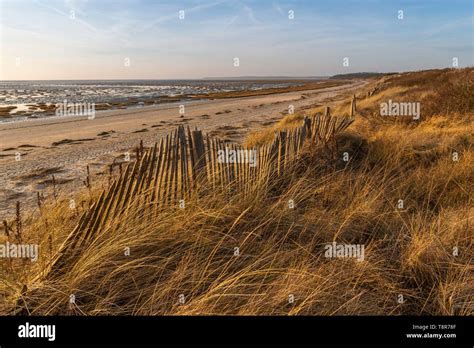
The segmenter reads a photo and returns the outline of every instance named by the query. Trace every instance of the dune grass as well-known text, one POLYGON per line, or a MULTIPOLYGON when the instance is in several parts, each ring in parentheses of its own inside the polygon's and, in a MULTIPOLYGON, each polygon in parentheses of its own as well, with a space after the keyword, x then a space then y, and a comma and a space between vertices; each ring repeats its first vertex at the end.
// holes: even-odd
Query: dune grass
MULTIPOLYGON (((22 313, 76 315, 189 315, 208 314, 231 315, 474 315, 474 245, 473 231, 474 135, 472 95, 462 92, 449 94, 438 83, 445 80, 448 86, 463 86, 472 92, 472 69, 403 74, 379 79, 367 88, 379 88, 371 98, 360 99, 355 123, 337 138, 337 151, 307 145, 298 163, 279 178, 277 186, 263 187, 252 196, 215 194, 188 200, 185 209, 168 208, 157 219, 149 220, 139 208, 129 212, 126 221, 114 220, 114 230, 101 231, 94 242, 79 254, 68 273, 52 278, 41 278, 41 272, 47 268, 49 249, 53 254, 77 221, 80 210, 68 209, 68 199, 44 210, 40 216, 25 224, 24 240, 40 243, 41 257, 38 263, 2 260, 0 289, 3 314, 15 312, 20 297, 22 313), (387 98, 421 100, 423 117, 419 123, 382 119, 377 113, 379 103, 387 98), (364 261, 351 258, 325 258, 324 246, 333 242, 365 245, 364 261), (445 105, 438 112, 430 105, 445 105), (75 295, 75 304, 70 303, 70 295, 75 295)), ((275 129, 290 128, 301 123, 302 115, 289 115, 273 128, 251 135, 246 141, 254 146, 269 141, 275 129)), ((98 189, 83 193, 79 201, 96 197, 98 189)), ((334 107, 333 113, 348 111, 347 102, 334 107)))

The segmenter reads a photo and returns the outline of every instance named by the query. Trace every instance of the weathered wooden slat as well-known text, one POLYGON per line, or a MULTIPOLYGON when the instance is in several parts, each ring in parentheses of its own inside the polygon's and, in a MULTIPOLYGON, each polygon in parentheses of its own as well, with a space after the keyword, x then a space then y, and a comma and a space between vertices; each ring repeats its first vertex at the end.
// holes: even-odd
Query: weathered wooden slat
POLYGON ((122 214, 127 202, 128 202, 131 193, 132 187, 133 186, 135 181, 135 177, 140 165, 138 161, 136 161, 133 166, 133 170, 131 171, 130 175, 127 180, 124 181, 124 186, 125 184, 123 195, 118 203, 117 210, 116 214, 122 214))
POLYGON ((217 178, 216 174, 218 170, 217 163, 217 150, 214 143, 213 139, 208 136, 207 138, 209 149, 209 156, 210 158, 209 162, 210 174, 212 182, 212 188, 215 189, 217 184, 217 178))
POLYGON ((152 149, 145 151, 142 147, 142 155, 144 159, 141 170, 141 177, 138 183, 136 193, 134 194, 134 198, 135 204, 140 205, 146 201, 146 197, 148 193, 148 189, 147 185, 148 179, 150 175, 149 173, 152 169, 152 164, 153 160, 152 159, 153 151, 152 149))
POLYGON ((179 185, 178 178, 178 172, 179 168, 178 164, 179 160, 179 151, 178 146, 179 148, 178 130, 176 130, 175 140, 174 144, 173 161, 173 167, 172 184, 173 182, 172 196, 171 200, 172 204, 177 204, 178 194, 178 189, 179 185))
POLYGON ((107 221, 108 216, 110 212, 111 205, 113 202, 113 198, 116 193, 115 191, 115 187, 116 183, 114 182, 113 186, 111 188, 108 192, 102 204, 102 209, 98 212, 98 216, 94 224, 89 231, 90 237, 88 238, 93 239, 96 232, 102 228, 103 228, 107 221))
POLYGON ((174 133, 171 133, 169 138, 168 141, 167 158, 165 164, 164 176, 163 183, 163 193, 162 200, 163 204, 167 204, 169 202, 170 188, 171 172, 170 167, 171 169, 172 155, 172 151, 173 137, 174 133))
POLYGON ((156 203, 155 207, 156 207, 155 211, 159 209, 162 205, 163 200, 164 182, 165 172, 168 161, 169 141, 169 134, 167 134, 165 139, 163 143, 163 149, 160 157, 161 157, 160 161, 159 170, 157 173, 157 185, 155 189, 156 193, 156 203))
POLYGON ((325 139, 326 143, 329 139, 331 139, 334 133, 334 130, 336 118, 335 117, 331 117, 329 120, 328 127, 326 130, 325 139))
POLYGON ((151 191, 149 203, 152 204, 156 204, 159 181, 159 178, 160 170, 163 154, 164 143, 163 138, 161 138, 157 153, 155 167, 152 180, 151 187, 152 193, 151 191))
POLYGON ((165 202, 168 204, 175 204, 174 190, 175 186, 175 176, 177 161, 176 155, 177 151, 177 132, 173 132, 173 140, 171 144, 172 148, 171 149, 170 169, 169 178, 168 184, 169 184, 168 190, 169 190, 168 196, 168 200, 165 202))
POLYGON ((280 137, 279 145, 278 150, 278 158, 277 175, 280 176, 283 170, 284 162, 285 158, 286 142, 286 138, 287 132, 285 131, 280 131, 279 135, 280 137))
POLYGON ((139 169, 137 173, 137 178, 136 176, 135 184, 132 189, 131 194, 128 198, 129 202, 136 198, 141 192, 142 187, 144 180, 145 182, 146 175, 146 171, 149 165, 149 162, 150 152, 146 151, 141 157, 139 169))
POLYGON ((206 175, 205 171, 206 165, 205 149, 203 137, 202 132, 198 130, 191 131, 191 134, 194 148, 194 152, 196 161, 195 165, 196 169, 196 175, 199 180, 204 180, 206 175))
POLYGON ((188 169, 187 146, 186 135, 185 130, 182 125, 180 129, 179 140, 180 144, 181 170, 181 198, 184 199, 187 197, 190 192, 190 186, 188 169))
POLYGON ((105 195, 105 190, 103 190, 100 195, 96 205, 95 205, 93 210, 93 214, 86 228, 86 231, 78 241, 77 247, 80 247, 86 243, 93 230, 93 228, 95 225, 97 218, 98 220, 99 213, 103 208, 104 207, 102 204, 104 200, 106 193, 105 195))
POLYGON ((192 183, 192 188, 195 189, 196 187, 196 160, 195 156, 194 145, 189 126, 188 125, 187 130, 188 146, 190 162, 190 167, 192 183))
POLYGON ((131 164, 127 164, 126 168, 124 172, 119 179, 118 189, 118 193, 115 197, 112 210, 112 216, 114 217, 118 215, 120 211, 120 205, 122 201, 122 198, 129 182, 130 182, 130 178, 129 176, 132 169, 130 168, 132 168, 131 164))

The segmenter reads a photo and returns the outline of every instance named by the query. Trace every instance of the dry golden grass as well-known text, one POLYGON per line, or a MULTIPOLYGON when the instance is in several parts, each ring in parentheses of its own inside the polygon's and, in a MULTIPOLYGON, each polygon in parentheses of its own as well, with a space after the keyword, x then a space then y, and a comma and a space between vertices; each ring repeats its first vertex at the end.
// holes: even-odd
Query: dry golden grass
MULTIPOLYGON (((253 196, 215 194, 189 200, 184 210, 171 208, 152 221, 145 217, 142 210, 130 211, 126 221, 114 220, 115 232, 102 230, 92 244, 80 253, 68 272, 51 279, 38 278, 48 261, 48 235, 54 235, 51 249, 56 250, 78 219, 64 202, 46 211, 26 228, 25 239, 41 244, 42 258, 37 264, 13 262, 13 272, 4 260, 0 289, 3 299, 2 313, 12 312, 25 284, 29 290, 23 296, 23 311, 30 314, 183 315, 213 314, 264 315, 397 315, 401 314, 474 315, 474 240, 473 236, 474 130, 472 109, 472 95, 452 96, 459 104, 447 107, 453 111, 425 114, 419 123, 382 119, 377 114, 378 103, 387 98, 397 99, 407 96, 446 105, 437 98, 452 98, 433 88, 431 79, 442 80, 443 76, 455 85, 469 85, 472 68, 458 71, 420 72, 379 80, 373 83, 382 87, 372 97, 359 101, 356 122, 337 139, 337 154, 328 149, 307 147, 297 165, 282 176, 273 187, 263 187, 253 196), (366 245, 364 261, 347 258, 327 259, 324 255, 324 245, 334 242, 366 245), (76 304, 69 304, 70 294, 76 295, 76 304), (349 162, 342 161, 344 152, 349 154, 349 162), (401 198, 404 204, 403 210, 396 207, 401 198), (295 201, 294 210, 288 207, 289 200, 295 201), (123 255, 126 248, 130 248, 130 256, 123 255), (458 153, 458 161, 453 161, 453 153, 458 153), (180 295, 184 295, 184 303, 179 302, 180 295), (409 87, 416 82, 415 92, 409 87), (405 301, 399 304, 400 294, 405 301)), ((291 115, 280 122, 275 129, 290 128, 300 124, 302 115, 291 115)), ((274 129, 251 136, 247 143, 262 144, 271 139, 274 129)), ((339 110, 347 110, 348 103, 342 103, 339 110)))

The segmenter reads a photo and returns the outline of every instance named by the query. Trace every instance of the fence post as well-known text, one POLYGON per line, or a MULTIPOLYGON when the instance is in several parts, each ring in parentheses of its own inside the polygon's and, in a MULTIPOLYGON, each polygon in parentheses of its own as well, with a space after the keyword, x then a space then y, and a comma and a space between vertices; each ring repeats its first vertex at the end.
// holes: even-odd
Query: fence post
POLYGON ((330 116, 330 107, 328 106, 326 106, 324 110, 324 116, 326 117, 330 116))
POLYGON ((355 116, 356 108, 356 97, 354 94, 351 99, 351 105, 350 116, 353 117, 355 116))

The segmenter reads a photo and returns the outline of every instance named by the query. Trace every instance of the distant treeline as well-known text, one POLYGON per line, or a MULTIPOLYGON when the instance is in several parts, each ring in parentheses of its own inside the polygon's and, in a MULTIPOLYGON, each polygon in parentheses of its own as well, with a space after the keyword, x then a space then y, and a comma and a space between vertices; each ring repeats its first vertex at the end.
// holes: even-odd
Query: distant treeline
POLYGON ((366 72, 360 72, 358 73, 339 74, 337 75, 331 76, 330 79, 347 79, 364 78, 379 77, 383 75, 388 75, 394 73, 386 73, 366 72))

